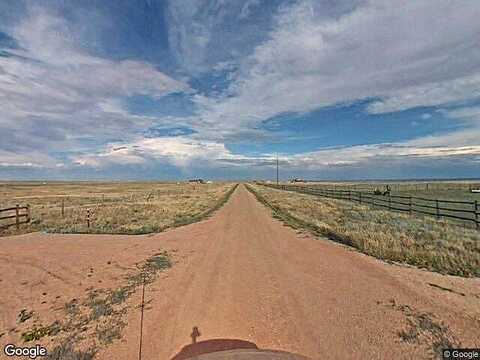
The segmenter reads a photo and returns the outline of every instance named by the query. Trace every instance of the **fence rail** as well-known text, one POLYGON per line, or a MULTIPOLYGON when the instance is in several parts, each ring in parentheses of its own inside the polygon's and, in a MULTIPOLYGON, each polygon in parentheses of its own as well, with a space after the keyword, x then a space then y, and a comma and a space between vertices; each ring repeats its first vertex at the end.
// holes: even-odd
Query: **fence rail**
POLYGON ((6 208, 4 209, 0 209, 0 229, 4 229, 12 226, 16 226, 18 230, 21 224, 25 224, 29 223, 31 218, 30 215, 30 205, 22 206, 17 204, 15 207, 6 208), (1 223, 5 220, 9 220, 10 219, 15 219, 15 222, 5 223, 1 223))
POLYGON ((374 190, 376 188, 381 188, 387 185, 395 192, 407 191, 410 192, 441 191, 470 191, 476 189, 480 189, 480 182, 476 181, 412 181, 406 182, 384 181, 375 181, 367 183, 363 182, 352 183, 346 182, 343 183, 339 182, 321 182, 313 180, 306 180, 309 187, 328 187, 334 189, 352 190, 365 192, 374 190))
POLYGON ((396 211, 407 212, 411 214, 418 213, 435 217, 438 219, 443 218, 450 218, 472 222, 478 230, 480 227, 480 204, 478 200, 468 201, 461 201, 434 199, 430 199, 421 197, 393 195, 375 195, 371 193, 352 190, 325 189, 300 185, 281 185, 261 183, 261 185, 273 188, 278 189, 337 199, 346 200, 396 211))

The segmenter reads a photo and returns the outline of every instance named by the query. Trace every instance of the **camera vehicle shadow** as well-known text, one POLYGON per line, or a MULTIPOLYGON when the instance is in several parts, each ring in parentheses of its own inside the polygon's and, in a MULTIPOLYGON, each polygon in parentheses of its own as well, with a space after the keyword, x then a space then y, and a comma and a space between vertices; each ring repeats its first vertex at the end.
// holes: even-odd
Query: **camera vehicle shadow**
POLYGON ((194 327, 191 335, 192 339, 192 343, 183 347, 171 360, 221 360, 225 359, 238 360, 246 360, 250 359, 255 360, 308 360, 308 358, 300 355, 274 350, 260 349, 255 343, 248 341, 236 339, 213 339, 197 342, 197 339, 200 335, 198 328, 194 327))

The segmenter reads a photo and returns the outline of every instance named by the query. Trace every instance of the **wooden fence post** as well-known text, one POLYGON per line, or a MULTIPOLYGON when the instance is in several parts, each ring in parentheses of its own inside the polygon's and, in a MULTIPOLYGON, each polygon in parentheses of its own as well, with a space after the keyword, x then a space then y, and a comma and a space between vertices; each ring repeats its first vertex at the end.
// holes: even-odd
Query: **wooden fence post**
POLYGON ((87 220, 87 228, 90 228, 90 209, 87 209, 86 222, 87 220))
POLYGON ((30 206, 28 203, 26 206, 26 222, 29 223, 30 223, 30 217, 31 219, 30 212, 30 206))
POLYGON ((436 214, 438 220, 440 217, 439 202, 438 198, 436 201, 435 199, 436 205, 436 214))
POLYGON ((16 209, 15 207, 16 215, 16 226, 17 230, 18 230, 20 226, 19 219, 19 204, 16 204, 16 209))
POLYGON ((65 203, 64 198, 62 198, 61 211, 62 218, 64 218, 65 212, 64 214, 64 209, 65 203))
POLYGON ((388 209, 391 210, 391 196, 389 193, 388 198, 388 209))
POLYGON ((362 202, 362 194, 363 193, 359 192, 359 199, 360 205, 362 202))
POLYGON ((475 200, 474 207, 475 205, 475 217, 476 227, 478 230, 480 226, 479 221, 479 211, 478 200, 475 200))

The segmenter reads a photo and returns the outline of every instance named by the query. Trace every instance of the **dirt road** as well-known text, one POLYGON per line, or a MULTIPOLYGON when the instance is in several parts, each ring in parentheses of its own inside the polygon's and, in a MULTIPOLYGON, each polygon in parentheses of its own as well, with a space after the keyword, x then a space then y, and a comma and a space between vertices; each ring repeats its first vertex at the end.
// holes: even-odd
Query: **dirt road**
MULTIPOLYGON (((197 341, 213 339, 234 339, 247 341, 263 349, 283 350, 316 359, 392 359, 433 358, 433 348, 459 343, 466 347, 480 346, 480 280, 451 277, 382 262, 330 241, 299 233, 271 217, 271 212, 261 204, 241 185, 226 205, 208 220, 151 236, 58 236, 35 234, 1 239, 0 262, 1 284, 4 290, 1 300, 0 330, 11 326, 19 309, 29 306, 45 316, 56 309, 59 304, 101 281, 102 286, 111 286, 121 281, 120 271, 160 249, 173 253, 174 265, 147 289, 143 336, 143 359, 170 359, 191 342, 192 327, 198 327, 197 341), (37 293, 52 293, 52 298, 40 306, 37 293), (94 276, 86 276, 91 268, 94 276)), ((123 329, 122 339, 105 348, 97 355, 98 359, 138 359, 140 315, 137 307, 141 294, 137 291, 130 300, 131 306, 126 319, 129 324, 123 329)))

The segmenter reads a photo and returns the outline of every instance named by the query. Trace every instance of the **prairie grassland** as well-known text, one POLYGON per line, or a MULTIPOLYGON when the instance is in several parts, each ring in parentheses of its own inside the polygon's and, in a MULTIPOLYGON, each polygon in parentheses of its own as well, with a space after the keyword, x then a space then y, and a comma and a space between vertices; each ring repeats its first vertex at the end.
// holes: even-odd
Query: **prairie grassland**
POLYGON ((249 185, 258 199, 273 209, 277 216, 294 227, 305 228, 339 242, 352 246, 369 255, 382 259, 405 263, 441 273, 470 277, 480 277, 480 231, 462 228, 445 221, 440 221, 427 217, 411 216, 394 212, 373 209, 369 207, 346 201, 325 198, 274 189, 256 185, 249 185))
POLYGON ((400 181, 380 181, 370 180, 368 181, 324 181, 300 183, 310 186, 318 186, 331 187, 335 186, 339 188, 350 189, 355 190, 368 189, 373 190, 374 188, 389 185, 393 191, 433 191, 440 190, 438 191, 451 190, 469 190, 472 188, 480 188, 480 180, 422 180, 400 181))
POLYGON ((423 197, 431 199, 460 200, 472 201, 476 200, 480 201, 480 193, 473 193, 469 190, 480 188, 480 183, 477 181, 413 181, 410 182, 406 181, 404 182, 358 182, 354 183, 346 182, 330 182, 299 184, 306 186, 315 188, 316 187, 320 188, 352 190, 358 191, 373 192, 374 188, 385 189, 389 184, 393 195, 423 197))
POLYGON ((450 200, 463 201, 474 201, 476 200, 480 202, 480 193, 473 193, 468 190, 447 189, 443 190, 437 189, 432 190, 410 191, 400 191, 392 192, 392 195, 412 196, 417 197, 422 197, 430 199, 450 200))
POLYGON ((31 206, 31 225, 22 225, 19 231, 14 226, 0 232, 2 236, 37 231, 69 233, 101 233, 124 234, 142 234, 162 231, 166 228, 192 222, 217 205, 234 185, 226 183, 210 184, 164 183, 80 183, 16 183, 0 183, 0 209, 18 204, 31 206), (87 227, 87 209, 91 215, 90 228, 87 227), (62 201, 64 205, 64 214, 62 217, 62 201))

